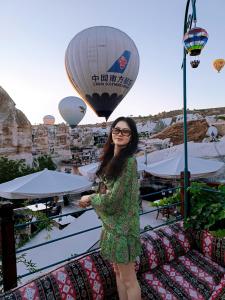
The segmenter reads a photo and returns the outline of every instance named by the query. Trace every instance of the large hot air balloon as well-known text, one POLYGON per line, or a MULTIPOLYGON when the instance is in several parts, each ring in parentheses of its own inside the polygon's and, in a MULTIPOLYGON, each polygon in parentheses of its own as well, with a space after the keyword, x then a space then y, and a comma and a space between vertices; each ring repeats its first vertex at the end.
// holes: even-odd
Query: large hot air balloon
POLYGON ((78 97, 70 96, 62 99, 59 103, 58 108, 61 115, 64 120, 69 124, 71 128, 73 128, 81 121, 84 116, 86 112, 87 107, 84 101, 78 97))
POLYGON ((220 72, 222 68, 223 68, 225 64, 225 60, 223 59, 217 59, 213 61, 213 65, 215 69, 219 72, 220 72))
POLYGON ((65 65, 68 76, 73 86, 87 104, 89 104, 99 117, 105 117, 106 121, 117 106, 128 92, 134 83, 138 74, 139 66, 139 56, 138 51, 132 39, 125 33, 115 28, 104 26, 96 26, 84 30, 77 34, 70 42, 67 48, 65 56, 65 65))
POLYGON ((46 125, 54 125, 55 121, 55 120, 54 116, 50 115, 47 115, 43 117, 43 123, 46 125))

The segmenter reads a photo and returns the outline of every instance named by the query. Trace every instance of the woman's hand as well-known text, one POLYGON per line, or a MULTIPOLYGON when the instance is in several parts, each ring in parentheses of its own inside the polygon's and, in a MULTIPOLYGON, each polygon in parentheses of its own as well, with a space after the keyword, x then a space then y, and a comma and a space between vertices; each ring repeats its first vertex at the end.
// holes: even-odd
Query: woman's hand
POLYGON ((81 208, 85 208, 89 206, 90 206, 91 202, 90 196, 88 195, 84 195, 86 196, 82 196, 78 203, 81 208))

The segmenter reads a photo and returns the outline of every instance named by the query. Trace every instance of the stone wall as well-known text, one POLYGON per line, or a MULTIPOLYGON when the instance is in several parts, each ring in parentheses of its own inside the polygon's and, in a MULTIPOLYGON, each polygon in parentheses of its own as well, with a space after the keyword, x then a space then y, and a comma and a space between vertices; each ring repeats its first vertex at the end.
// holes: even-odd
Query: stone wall
POLYGON ((31 136, 32 132, 31 125, 29 121, 22 111, 18 110, 15 106, 15 103, 2 87, 0 87, 0 156, 6 156, 12 159, 26 159, 28 162, 32 160, 32 156, 31 152, 32 146, 32 141, 31 136))

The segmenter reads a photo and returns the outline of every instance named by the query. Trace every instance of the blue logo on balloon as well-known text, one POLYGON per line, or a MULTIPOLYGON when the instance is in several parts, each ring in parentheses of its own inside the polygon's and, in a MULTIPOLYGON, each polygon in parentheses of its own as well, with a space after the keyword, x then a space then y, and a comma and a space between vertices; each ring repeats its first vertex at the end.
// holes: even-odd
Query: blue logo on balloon
POLYGON ((111 67, 107 72, 121 73, 122 74, 125 70, 128 64, 130 58, 131 52, 127 50, 125 50, 119 58, 115 61, 111 67))

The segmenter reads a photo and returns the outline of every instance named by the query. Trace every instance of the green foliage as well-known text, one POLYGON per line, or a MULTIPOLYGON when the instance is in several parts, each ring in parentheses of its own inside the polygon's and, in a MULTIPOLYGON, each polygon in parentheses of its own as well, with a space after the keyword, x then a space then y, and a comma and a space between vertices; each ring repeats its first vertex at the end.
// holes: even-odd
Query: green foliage
POLYGON ((219 186, 218 189, 209 187, 204 183, 199 183, 195 182, 191 184, 190 191, 190 216, 184 221, 185 228, 192 228, 196 230, 208 229, 209 230, 216 231, 224 228, 225 214, 225 186, 219 186))
POLYGON ((32 168, 24 162, 26 161, 21 159, 19 160, 11 160, 5 157, 0 157, 0 183, 3 183, 9 181, 18 177, 30 174, 34 172, 33 168, 32 168))
POLYGON ((51 156, 47 155, 44 155, 34 159, 32 167, 26 164, 25 160, 24 159, 16 160, 11 160, 5 157, 0 157, 0 183, 3 183, 14 179, 18 177, 24 176, 35 172, 40 171, 46 168, 50 170, 55 170, 56 166, 52 160, 51 156))
POLYGON ((36 171, 40 171, 45 169, 46 168, 50 170, 56 170, 56 166, 51 157, 52 156, 47 155, 43 155, 38 157, 33 160, 33 167, 35 170, 36 171))
POLYGON ((221 115, 220 115, 216 117, 217 120, 221 119, 219 120, 225 120, 225 116, 221 115))
POLYGON ((159 199, 161 200, 157 202, 153 202, 152 205, 153 206, 157 206, 155 207, 161 206, 165 206, 180 202, 181 201, 180 194, 180 190, 177 190, 172 196, 161 198, 163 199, 159 199))
POLYGON ((48 218, 45 213, 41 212, 37 212, 31 211, 27 209, 24 209, 23 214, 25 216, 20 219, 17 219, 16 225, 17 224, 23 224, 27 222, 30 222, 31 219, 34 219, 39 222, 35 223, 36 230, 31 234, 26 234, 20 235, 21 231, 21 228, 17 228, 16 227, 15 232, 16 236, 18 233, 20 236, 20 240, 18 244, 17 243, 17 248, 19 248, 23 246, 24 245, 42 230, 45 229, 49 232, 52 230, 53 224, 52 225, 52 220, 48 218))
POLYGON ((219 229, 216 231, 209 231, 211 232, 213 236, 220 238, 221 238, 225 237, 225 229, 219 229))

